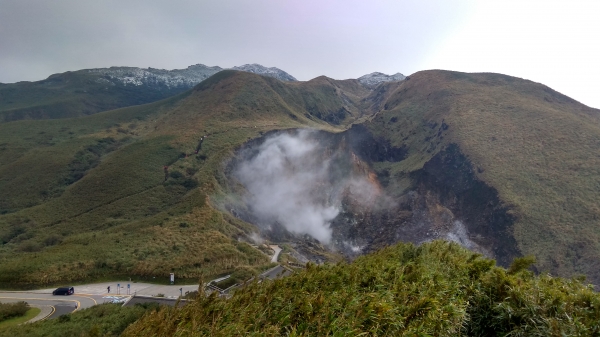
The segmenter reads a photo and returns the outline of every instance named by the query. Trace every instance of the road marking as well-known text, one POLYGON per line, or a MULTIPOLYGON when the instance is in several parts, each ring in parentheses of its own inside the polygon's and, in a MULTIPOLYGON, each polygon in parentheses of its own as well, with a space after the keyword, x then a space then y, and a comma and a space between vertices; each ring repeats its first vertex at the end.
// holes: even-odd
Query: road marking
POLYGON ((34 298, 30 298, 12 297, 0 297, 0 298, 7 299, 27 300, 32 300, 51 301, 63 301, 76 302, 77 306, 77 308, 73 311, 76 311, 81 305, 81 303, 80 302, 76 300, 56 299, 52 299, 34 298))
POLYGON ((93 296, 89 294, 82 294, 85 295, 89 295, 87 296, 83 296, 80 294, 75 294, 75 296, 77 296, 90 299, 94 302, 94 305, 97 305, 97 301, 93 298, 88 296, 93 296))
POLYGON ((50 313, 51 314, 49 314, 43 318, 37 321, 42 321, 48 319, 56 310, 56 308, 54 306, 50 305, 50 306, 52 309, 50 313))

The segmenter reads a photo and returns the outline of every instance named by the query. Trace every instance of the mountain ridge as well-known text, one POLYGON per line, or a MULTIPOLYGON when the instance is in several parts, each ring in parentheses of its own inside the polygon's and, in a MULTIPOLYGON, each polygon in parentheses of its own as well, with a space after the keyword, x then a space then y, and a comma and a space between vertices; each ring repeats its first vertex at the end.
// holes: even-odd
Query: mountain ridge
POLYGON ((98 73, 120 82, 125 85, 142 85, 176 87, 182 87, 189 89, 209 77, 220 71, 229 69, 254 73, 254 74, 276 78, 283 81, 297 81, 295 78, 279 68, 273 67, 268 68, 258 64, 247 64, 230 68, 222 68, 218 66, 207 66, 203 64, 195 64, 183 69, 176 69, 170 70, 151 68, 123 67, 118 67, 87 69, 81 70, 93 73, 98 73))
MULTIPOLYGON (((118 67, 87 69, 54 74, 44 80, 33 82, 20 82, 9 84, 0 84, 0 123, 26 119, 55 119, 77 117, 129 106, 151 103, 186 91, 216 73, 227 69, 216 66, 211 67, 201 64, 196 64, 183 69, 164 70, 164 69, 128 67, 118 67)), ((268 68, 258 64, 246 64, 229 69, 243 71, 274 78, 286 82, 298 82, 295 78, 281 69, 273 67, 268 68)), ((379 73, 378 77, 357 82, 371 90, 378 83, 389 80, 388 76, 379 73)))

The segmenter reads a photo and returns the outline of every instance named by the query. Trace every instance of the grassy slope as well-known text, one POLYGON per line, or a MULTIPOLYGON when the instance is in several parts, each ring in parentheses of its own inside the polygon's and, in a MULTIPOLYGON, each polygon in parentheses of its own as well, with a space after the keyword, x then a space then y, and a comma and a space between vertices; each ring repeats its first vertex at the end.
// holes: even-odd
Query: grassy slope
POLYGON ((195 302, 182 308, 167 308, 143 317, 124 332, 124 336, 426 336, 554 336, 569 335, 594 336, 600 333, 600 295, 577 280, 554 279, 548 276, 533 277, 526 269, 527 259, 517 261, 508 271, 494 266, 494 262, 483 258, 454 244, 437 241, 424 244, 417 248, 409 244, 402 244, 359 258, 351 264, 312 266, 296 275, 272 282, 251 285, 237 292, 229 299, 202 296, 195 302))
POLYGON ((331 128, 308 113, 302 102, 285 101, 287 91, 311 91, 310 87, 286 87, 276 80, 245 73, 229 71, 215 75, 188 93, 157 103, 101 113, 87 117, 57 121, 19 121, 0 125, 1 162, 3 195, 1 204, 8 213, 0 216, 0 237, 6 243, 0 249, 0 282, 7 286, 20 286, 126 276, 148 277, 165 276, 173 270, 181 277, 196 280, 201 275, 216 275, 246 266, 260 268, 269 264, 264 254, 237 240, 254 229, 250 226, 212 208, 209 197, 216 198, 223 193, 219 184, 223 161, 243 142, 269 130, 310 125, 331 128), (100 164, 88 171, 82 179, 69 186, 60 186, 66 173, 65 167, 81 149, 107 137, 123 141, 119 148, 102 156, 100 164), (182 153, 192 154, 200 137, 208 134, 199 155, 184 157, 182 153), (181 173, 163 183, 163 165, 169 165, 170 174, 181 173), (48 196, 47 190, 60 191, 48 196))
POLYGON ((503 201, 511 207, 518 220, 514 227, 514 235, 523 254, 534 254, 538 259, 537 268, 561 275, 586 274, 596 283, 600 278, 600 208, 597 203, 600 186, 600 111, 586 107, 540 84, 498 74, 468 74, 440 71, 425 71, 411 75, 409 80, 398 86, 385 102, 387 109, 378 113, 367 125, 376 132, 392 139, 395 145, 409 145, 409 157, 398 165, 392 165, 392 171, 402 178, 404 173, 420 169, 426 161, 450 143, 457 143, 476 168, 478 177, 498 190, 503 201), (447 130, 440 129, 443 122, 449 126, 447 130))

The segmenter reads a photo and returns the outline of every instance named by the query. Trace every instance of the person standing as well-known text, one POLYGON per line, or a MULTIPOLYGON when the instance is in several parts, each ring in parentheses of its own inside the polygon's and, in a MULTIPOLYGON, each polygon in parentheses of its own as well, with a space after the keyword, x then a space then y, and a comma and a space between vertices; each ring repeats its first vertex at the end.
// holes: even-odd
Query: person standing
POLYGON ((107 289, 108 293, 110 293, 110 286, 108 286, 107 289))

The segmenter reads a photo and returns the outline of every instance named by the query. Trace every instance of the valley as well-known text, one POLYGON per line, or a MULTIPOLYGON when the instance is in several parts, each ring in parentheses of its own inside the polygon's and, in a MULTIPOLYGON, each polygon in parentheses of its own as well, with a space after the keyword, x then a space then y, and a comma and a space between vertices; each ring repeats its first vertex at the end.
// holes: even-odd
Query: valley
MULTIPOLYGON (((142 280, 174 271, 188 279, 237 271, 255 273, 268 268, 269 258, 251 246, 259 233, 261 240, 288 245, 292 261, 337 261, 374 251, 397 242, 423 243, 437 239, 452 240, 508 266, 516 256, 535 255, 537 271, 563 276, 583 274, 596 284, 599 239, 598 210, 595 204, 600 176, 595 161, 600 150, 598 113, 542 85, 502 75, 428 71, 416 73, 403 80, 364 85, 358 80, 333 80, 322 76, 306 82, 286 82, 250 73, 227 70, 219 72, 185 92, 160 101, 74 118, 12 121, 0 124, 0 196, 1 270, 0 284, 10 287, 26 287, 79 280, 134 276, 142 280), (276 175, 257 175, 245 181, 235 174, 240 164, 261 154, 260 146, 284 134, 313 146, 282 172, 290 182, 295 180, 294 172, 312 172, 327 165, 311 182, 301 177, 291 188, 306 188, 300 192, 321 220, 303 220, 291 226, 285 222, 295 217, 268 213, 273 209, 284 208, 277 198, 257 213, 258 203, 245 197, 252 181, 276 181, 276 175)), ((313 214, 290 203, 290 214, 313 214)), ((288 189, 276 187, 265 195, 288 189)))
MULTIPOLYGON (((107 94, 119 104, 86 111, 76 107, 85 100, 74 96, 74 111, 55 105, 57 114, 29 112, 0 121, 0 288, 19 291, 73 284, 96 290, 94 299, 104 298, 105 286, 130 279, 141 291, 171 293, 198 288, 199 293, 181 307, 158 306, 143 299, 136 305, 102 304, 17 329, 0 330, 0 336, 99 331, 127 336, 192 334, 222 336, 235 334, 288 335, 352 334, 359 331, 427 333, 431 335, 550 334, 555 331, 577 334, 597 334, 600 301, 592 285, 599 283, 600 213, 596 200, 600 190, 600 113, 540 84, 498 74, 472 74, 444 71, 422 71, 409 76, 374 73, 357 79, 335 80, 322 76, 309 81, 285 81, 251 72, 263 68, 249 67, 246 71, 222 70, 164 99, 154 95, 146 104, 118 98, 124 92, 107 94), (174 272, 178 286, 153 284, 167 279, 174 272)), ((141 91, 153 77, 137 70, 109 68, 120 74, 132 71, 140 76, 123 76, 141 91)), ((9 293, 3 296, 14 302, 31 294, 9 293)))

